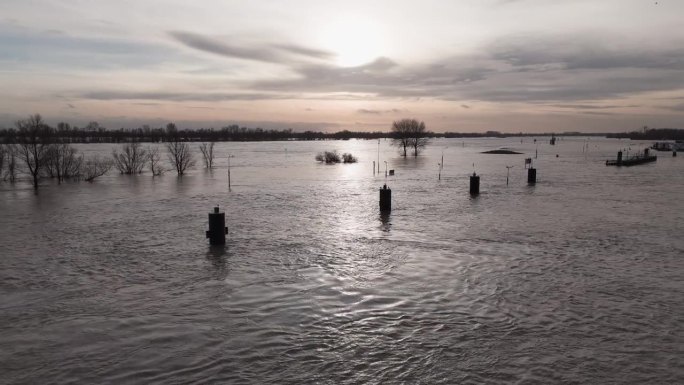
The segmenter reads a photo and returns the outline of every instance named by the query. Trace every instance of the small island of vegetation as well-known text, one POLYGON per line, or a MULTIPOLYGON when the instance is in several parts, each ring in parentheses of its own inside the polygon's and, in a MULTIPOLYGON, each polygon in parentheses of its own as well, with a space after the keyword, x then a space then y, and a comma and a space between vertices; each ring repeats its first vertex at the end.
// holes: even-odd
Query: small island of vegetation
POLYGON ((522 153, 506 149, 498 149, 496 150, 491 150, 482 152, 482 154, 522 154, 522 153))

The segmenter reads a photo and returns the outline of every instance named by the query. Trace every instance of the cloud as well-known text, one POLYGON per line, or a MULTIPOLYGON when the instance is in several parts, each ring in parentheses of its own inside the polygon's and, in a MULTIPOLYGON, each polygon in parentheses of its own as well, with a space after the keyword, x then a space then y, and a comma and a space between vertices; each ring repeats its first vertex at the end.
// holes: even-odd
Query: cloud
POLYGON ((588 110, 606 109, 627 108, 636 108, 641 106, 639 105, 610 105, 576 104, 551 104, 548 106, 554 107, 571 109, 588 110))
POLYGON ((390 58, 380 57, 366 64, 354 67, 342 67, 326 64, 310 64, 292 67, 298 76, 294 78, 273 80, 259 81, 254 82, 251 87, 259 90, 326 93, 338 93, 361 94, 372 94, 376 96, 397 97, 426 97, 439 96, 445 93, 444 89, 448 89, 460 84, 465 84, 482 80, 490 70, 486 68, 476 68, 469 66, 460 67, 451 63, 440 63, 423 67, 411 68, 402 67, 390 58))
POLYGON ((0 25, 0 39, 3 48, 0 54, 0 60, 6 67, 24 70, 28 67, 46 67, 51 72, 58 68, 67 70, 88 69, 136 68, 147 67, 161 63, 168 59, 173 51, 167 47, 162 45, 149 43, 138 39, 128 39, 107 37, 75 36, 56 30, 50 30, 39 32, 0 25))
POLYGON ((678 104, 665 106, 661 107, 661 108, 672 111, 680 112, 684 112, 684 103, 682 104, 678 104))
POLYGON ((283 99, 292 98, 292 95, 259 93, 203 93, 199 92, 195 93, 191 92, 158 92, 150 91, 146 92, 126 91, 91 91, 82 93, 79 96, 86 99, 101 100, 153 100, 174 102, 195 101, 205 101, 209 102, 239 100, 262 100, 283 99))
POLYGON ((647 48, 642 46, 632 47, 620 43, 618 38, 605 38, 612 41, 608 43, 602 43, 600 38, 587 35, 533 35, 518 35, 497 40, 486 48, 493 59, 501 61, 517 67, 540 70, 558 68, 569 69, 614 69, 631 68, 654 69, 669 69, 680 70, 684 69, 684 49, 678 44, 670 48, 647 48))
POLYGON ((326 60, 332 58, 332 54, 326 51, 285 43, 272 44, 266 43, 247 44, 238 42, 229 42, 224 39, 183 31, 169 31, 168 34, 175 40, 190 48, 226 57, 258 61, 270 63, 289 63, 296 62, 293 56, 303 57, 307 59, 326 60))
MULTIPOLYGON (((422 65, 402 65, 389 58, 381 57, 365 65, 354 67, 339 67, 324 63, 311 63, 291 67, 297 76, 292 78, 256 81, 250 85, 251 89, 267 92, 293 92, 323 94, 336 94, 343 93, 363 99, 371 98, 429 98, 453 101, 472 100, 495 102, 531 102, 535 103, 585 101, 613 98, 646 92, 684 89, 684 50, 675 45, 636 49, 615 43, 601 43, 589 36, 568 35, 542 36, 517 35, 485 44, 477 53, 447 57, 422 65)), ((617 42, 617 38, 606 37, 604 41, 617 42)))
POLYGON ((356 113, 363 114, 378 115, 382 114, 393 113, 399 113, 408 112, 407 110, 394 108, 392 109, 379 110, 373 109, 358 109, 356 113))

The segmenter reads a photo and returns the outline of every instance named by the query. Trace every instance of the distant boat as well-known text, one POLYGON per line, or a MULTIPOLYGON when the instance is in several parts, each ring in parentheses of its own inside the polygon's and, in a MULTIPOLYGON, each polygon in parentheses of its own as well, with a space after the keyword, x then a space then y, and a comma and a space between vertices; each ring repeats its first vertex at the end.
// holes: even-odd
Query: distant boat
POLYGON ((636 165, 653 162, 657 161, 657 156, 651 155, 649 153, 649 149, 645 149, 642 154, 637 154, 627 158, 623 158, 622 150, 618 152, 616 160, 607 160, 606 163, 607 166, 631 166, 636 165))

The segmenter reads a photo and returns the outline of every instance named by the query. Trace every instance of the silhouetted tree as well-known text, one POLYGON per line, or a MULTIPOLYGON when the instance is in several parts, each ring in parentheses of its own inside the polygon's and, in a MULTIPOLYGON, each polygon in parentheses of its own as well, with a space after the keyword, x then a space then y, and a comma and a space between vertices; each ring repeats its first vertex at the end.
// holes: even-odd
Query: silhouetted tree
POLYGON ((159 176, 166 172, 166 170, 161 164, 161 156, 159 152, 159 147, 154 147, 148 146, 148 158, 150 170, 154 176, 159 176))
POLYGON ((213 150, 215 143, 213 142, 208 143, 210 144, 205 143, 201 143, 199 147, 200 150, 202 154, 205 166, 205 168, 210 169, 212 169, 214 156, 213 150))
POLYGON ((422 150, 428 143, 426 128, 424 122, 419 123, 415 120, 412 120, 409 131, 411 141, 411 145, 413 148, 413 152, 414 156, 418 156, 420 150, 422 150))
POLYGON ((392 125, 392 137, 393 135, 392 144, 395 146, 399 147, 401 151, 401 155, 405 157, 407 156, 407 149, 412 146, 412 126, 421 124, 414 119, 403 119, 398 121, 394 121, 392 125))
POLYGON ((81 166, 83 161, 83 155, 79 156, 76 149, 65 143, 60 144, 51 144, 48 149, 46 155, 46 171, 49 177, 57 178, 59 184, 66 178, 78 177, 81 170, 81 166))
POLYGON ((195 163, 189 146, 186 142, 181 142, 179 137, 175 136, 171 141, 166 143, 168 153, 170 162, 175 166, 178 176, 182 176, 188 168, 192 167, 195 163))
POLYGON ((101 157, 98 155, 91 156, 93 157, 86 158, 81 167, 81 175, 85 181, 92 182, 97 178, 106 174, 110 170, 114 163, 112 159, 101 157))
POLYGON ((176 125, 173 123, 168 123, 166 127, 166 135, 170 137, 177 137, 178 135, 178 131, 176 125))
POLYGON ((17 151, 15 145, 11 144, 6 146, 6 166, 7 170, 3 177, 4 180, 8 180, 13 184, 16 180, 17 167, 16 162, 16 156, 17 151))
POLYGON ((1 144, 0 145, 0 176, 1 178, 3 174, 4 164, 7 156, 7 152, 8 152, 5 145, 1 144))
POLYGON ((147 153, 139 143, 130 143, 123 145, 122 152, 118 152, 114 149, 112 153, 114 161, 114 166, 123 174, 137 174, 141 173, 147 160, 147 153))
POLYGON ((38 189, 38 183, 42 172, 45 167, 46 157, 49 147, 49 127, 43 122, 42 117, 38 114, 34 114, 23 120, 16 121, 18 143, 16 150, 17 155, 26 167, 27 171, 32 177, 34 189, 38 189))

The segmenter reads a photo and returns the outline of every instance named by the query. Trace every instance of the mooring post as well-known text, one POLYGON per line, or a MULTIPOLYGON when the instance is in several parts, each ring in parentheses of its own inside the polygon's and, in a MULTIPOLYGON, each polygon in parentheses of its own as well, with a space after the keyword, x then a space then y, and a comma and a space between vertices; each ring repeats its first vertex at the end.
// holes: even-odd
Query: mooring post
POLYGON ((386 186, 388 185, 384 184, 382 189, 379 190, 379 194, 380 200, 379 202, 380 206, 380 211, 382 212, 387 211, 391 211, 391 189, 386 186))
POLYGON ((479 194, 480 178, 480 176, 476 175, 475 171, 471 177, 470 175, 470 194, 474 196, 479 194))
POLYGON ((529 169, 528 167, 528 176, 527 180, 528 184, 532 184, 532 185, 536 184, 536 168, 534 168, 530 167, 529 169))
POLYGON ((209 229, 206 233, 206 238, 209 238, 211 245, 221 245, 225 244, 226 236, 228 230, 225 224, 225 213, 219 213, 219 208, 217 205, 212 213, 209 213, 209 229))
POLYGON ((677 156, 677 151, 675 150, 677 149, 673 150, 672 156, 675 157, 677 156))
POLYGON ((617 166, 621 166, 622 164, 622 159, 623 155, 622 151, 618 151, 617 158, 617 166))

